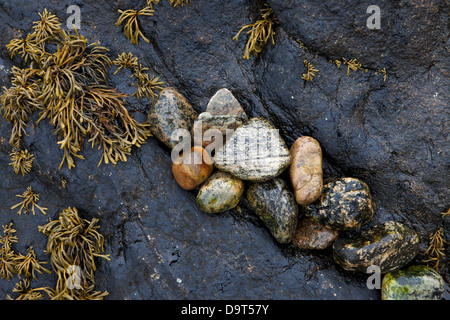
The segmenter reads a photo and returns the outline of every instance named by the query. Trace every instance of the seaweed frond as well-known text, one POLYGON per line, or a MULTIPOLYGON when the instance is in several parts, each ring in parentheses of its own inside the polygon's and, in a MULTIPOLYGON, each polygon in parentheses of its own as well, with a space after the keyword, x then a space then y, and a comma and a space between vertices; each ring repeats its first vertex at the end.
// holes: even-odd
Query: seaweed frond
POLYGON ((30 172, 32 167, 33 162, 35 158, 33 154, 29 153, 29 151, 25 149, 26 150, 22 150, 18 151, 16 150, 10 153, 10 158, 11 162, 10 164, 13 168, 15 173, 17 174, 21 173, 24 176, 30 172))
POLYGON ((23 210, 28 214, 30 209, 29 208, 30 204, 31 206, 31 210, 34 216, 35 214, 35 207, 39 209, 45 216, 46 214, 45 210, 49 210, 36 204, 37 201, 39 201, 39 194, 35 194, 33 191, 31 186, 29 186, 26 191, 22 194, 20 195, 16 195, 16 197, 19 197, 24 199, 23 201, 11 207, 12 211, 13 210, 20 206, 20 208, 18 212, 19 215, 21 215, 23 210))
POLYGON ((119 54, 117 58, 112 62, 114 65, 118 66, 117 70, 113 74, 116 75, 120 69, 130 68, 133 69, 137 68, 139 66, 138 59, 138 58, 134 56, 130 51, 127 55, 127 53, 123 52, 124 53, 119 54))
POLYGON ((429 246, 425 252, 426 259, 422 260, 422 262, 429 263, 434 263, 433 269, 434 268, 437 272, 439 264, 441 258, 445 256, 444 251, 444 246, 445 242, 444 237, 444 233, 443 228, 440 228, 434 233, 430 236, 430 241, 429 246))
POLYGON ((35 272, 38 272, 39 274, 43 274, 43 272, 50 273, 52 272, 41 265, 48 263, 44 261, 39 261, 36 256, 35 252, 32 246, 27 249, 27 255, 25 256, 20 253, 13 258, 13 262, 15 263, 16 272, 20 275, 20 274, 24 274, 26 278, 30 278, 37 279, 35 272))
POLYGON ((12 59, 18 53, 24 61, 28 63, 28 60, 33 61, 38 61, 43 52, 41 47, 37 43, 34 34, 28 34, 25 39, 12 39, 5 47, 10 51, 12 59))
POLYGON ((442 217, 446 217, 450 216, 450 208, 446 211, 441 213, 442 217))
POLYGON ((0 237, 0 245, 1 243, 0 252, 0 275, 3 279, 10 280, 16 272, 15 264, 14 259, 16 255, 12 248, 12 244, 18 242, 17 236, 15 235, 16 231, 13 227, 12 221, 9 225, 2 225, 4 235, 0 237))
POLYGON ((301 79, 305 80, 306 81, 312 81, 314 77, 318 71, 314 66, 305 59, 303 60, 304 64, 307 69, 307 71, 306 73, 302 75, 301 79))
POLYGON ((169 3, 174 7, 183 6, 188 4, 192 1, 190 0, 169 0, 169 3))
POLYGON ((9 294, 6 298, 8 300, 40 300, 44 299, 44 295, 39 291, 43 291, 50 295, 54 292, 53 291, 52 289, 48 287, 36 288, 31 289, 31 282, 29 278, 26 278, 16 283, 14 288, 12 291, 15 293, 19 294, 16 298, 12 298, 9 294))
POLYGON ((386 68, 384 68, 380 70, 380 72, 383 76, 383 81, 385 82, 387 79, 387 73, 386 68))
POLYGON ((273 10, 268 4, 265 4, 266 8, 261 9, 261 19, 256 21, 255 23, 243 26, 232 39, 237 41, 241 33, 248 28, 252 28, 246 33, 250 36, 246 44, 243 59, 250 59, 250 55, 253 54, 256 58, 260 52, 261 53, 264 48, 271 39, 272 44, 275 44, 274 37, 274 25, 278 23, 273 10))
POLYGON ((58 220, 49 221, 46 225, 38 227, 39 231, 48 236, 46 252, 51 255, 50 261, 53 269, 56 273, 58 277, 57 285, 52 295, 52 299, 101 299, 109 293, 106 292, 94 291, 95 283, 95 278, 94 273, 97 268, 95 261, 98 257, 110 260, 108 255, 103 254, 104 237, 98 232, 98 219, 94 218, 90 221, 79 217, 77 209, 68 207, 61 212, 58 220), (74 277, 73 273, 68 275, 68 270, 76 271, 76 284, 69 283, 69 278, 74 277))
POLYGON ((147 6, 140 10, 139 11, 130 9, 124 11, 118 10, 121 14, 117 21, 115 25, 119 27, 125 20, 124 33, 127 39, 129 39, 132 44, 138 45, 139 37, 143 37, 141 38, 148 43, 151 41, 142 33, 139 27, 138 17, 144 15, 149 16, 153 16, 155 10, 151 6, 147 6))
POLYGON ((361 63, 357 62, 357 60, 355 59, 351 59, 347 61, 345 58, 341 58, 343 59, 343 64, 346 64, 347 66, 347 76, 349 76, 349 73, 350 69, 354 71, 358 70, 359 69, 364 70, 362 67, 361 63))
POLYGON ((41 20, 33 22, 34 26, 33 25, 34 33, 32 34, 35 38, 37 43, 38 43, 49 38, 54 38, 60 35, 61 31, 61 24, 57 16, 51 13, 45 8, 43 13, 38 13, 41 19, 41 20))
POLYGON ((29 115, 30 115, 35 111, 42 108, 41 102, 39 101, 40 87, 37 77, 37 70, 29 69, 20 69, 14 66, 11 70, 12 76, 11 81, 13 85, 9 88, 3 87, 4 92, 0 97, 0 101, 1 105, 0 110, 7 121, 13 124, 13 126, 9 143, 15 147, 20 148, 21 141, 26 129, 29 115))
POLYGON ((149 73, 144 72, 149 68, 143 68, 140 64, 139 67, 135 67, 133 75, 131 76, 137 78, 138 82, 137 83, 137 91, 131 96, 136 96, 138 100, 145 97, 149 100, 154 99, 159 95, 153 91, 159 91, 163 90, 164 82, 159 80, 159 77, 152 76, 150 79, 149 73))

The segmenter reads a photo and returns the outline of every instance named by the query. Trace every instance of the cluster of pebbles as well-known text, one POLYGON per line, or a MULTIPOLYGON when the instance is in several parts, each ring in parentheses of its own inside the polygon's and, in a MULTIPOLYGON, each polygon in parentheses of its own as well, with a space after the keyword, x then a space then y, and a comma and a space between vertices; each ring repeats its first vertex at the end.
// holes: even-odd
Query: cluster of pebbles
POLYGON ((382 292, 382 299, 441 299, 444 291, 444 283, 439 274, 432 269, 424 266, 414 266, 403 270, 399 269, 410 263, 419 251, 419 239, 415 231, 399 222, 389 221, 362 232, 357 238, 339 238, 340 231, 359 229, 372 220, 375 209, 368 185, 357 178, 348 177, 324 180, 322 170, 322 150, 318 141, 308 136, 299 137, 289 149, 275 127, 266 119, 259 117, 249 119, 239 102, 228 89, 220 89, 210 100, 204 112, 198 115, 184 97, 175 88, 165 88, 150 109, 149 118, 154 136, 173 150, 182 145, 184 151, 177 154, 172 167, 173 177, 184 190, 198 189, 196 203, 202 211, 213 214, 229 210, 237 206, 244 195, 257 216, 261 219, 276 241, 285 244, 290 243, 301 249, 318 250, 332 246, 334 260, 344 269, 366 273, 369 267, 376 266, 384 276, 382 292), (286 181, 279 175, 289 170, 290 181, 286 181))

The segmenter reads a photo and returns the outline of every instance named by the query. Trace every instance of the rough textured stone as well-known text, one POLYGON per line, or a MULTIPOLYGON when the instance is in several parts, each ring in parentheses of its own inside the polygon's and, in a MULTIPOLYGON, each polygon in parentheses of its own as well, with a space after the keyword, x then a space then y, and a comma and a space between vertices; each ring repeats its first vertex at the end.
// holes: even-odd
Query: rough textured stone
POLYGON ((294 193, 297 203, 304 206, 308 205, 318 199, 321 194, 323 187, 322 154, 319 142, 313 138, 308 136, 304 136, 297 139, 291 147, 290 151, 292 159, 292 162, 289 171, 292 185, 294 189, 294 193))
POLYGON ((277 178, 276 179, 261 183, 255 183, 251 184, 246 193, 247 199, 259 218, 262 220, 276 240, 281 243, 287 243, 291 241, 297 225, 298 217, 298 208, 293 195, 284 180, 277 178))
POLYGON ((298 221, 297 227, 292 240, 292 244, 297 247, 301 249, 325 249, 329 247, 338 236, 339 232, 335 230, 328 228, 313 220, 305 216, 304 218, 298 221))
POLYGON ((209 177, 212 172, 213 168, 212 160, 206 150, 199 146, 194 146, 188 154, 181 155, 172 165, 172 170, 173 176, 179 185, 186 190, 192 190, 201 184, 209 177))
POLYGON ((331 228, 342 230, 356 229, 367 223, 372 219, 374 211, 374 207, 368 186, 361 180, 353 178, 339 178, 327 183, 323 186, 323 192, 317 201, 306 207, 305 214, 311 218, 322 223, 331 228))
POLYGON ((416 232, 400 223, 392 220, 381 225, 378 225, 364 233, 356 239, 340 238, 333 243, 333 253, 335 261, 339 264, 346 270, 367 272, 367 267, 374 265, 379 267, 382 274, 403 267, 413 259, 418 252, 419 239, 416 232))
POLYGON ((382 300, 441 300, 444 294, 445 286, 443 279, 434 269, 423 265, 414 265, 404 269, 396 270, 386 274, 383 279, 381 292, 382 294, 382 300))
MULTIPOLYGON (((139 17, 141 31, 152 41, 132 45, 123 34, 123 27, 115 27, 119 9, 138 9, 139 5, 129 0, 111 1, 74 0, 48 1, 22 0, 1 0, 0 5, 0 86, 11 86, 8 71, 14 65, 22 65, 18 55, 12 59, 4 46, 13 38, 21 37, 31 29, 44 7, 59 17, 64 25, 69 15, 66 10, 69 5, 78 4, 81 9, 81 32, 90 42, 97 41, 109 48, 109 57, 113 59, 123 52, 132 52, 149 71, 183 94, 198 113, 204 112, 211 96, 221 88, 229 88, 250 117, 265 117, 278 129, 289 146, 301 135, 314 136, 322 145, 324 178, 352 176, 362 179, 369 185, 378 209, 370 225, 394 219, 405 222, 417 231, 425 248, 430 234, 443 226, 446 238, 450 240, 450 218, 443 219, 440 213, 448 209, 449 190, 448 159, 445 150, 448 140, 449 63, 447 45, 449 37, 447 3, 443 0, 431 1, 381 1, 382 30, 367 30, 366 25, 368 3, 356 2, 304 0, 301 6, 295 0, 268 0, 281 24, 276 26, 275 45, 269 44, 257 58, 241 59, 247 37, 243 33, 237 42, 231 39, 240 28, 257 20, 262 1, 242 1, 195 0, 187 6, 174 8, 166 1, 159 1, 153 17, 139 17), (337 67, 328 60, 354 57, 370 70, 346 73, 346 66, 337 67), (305 83, 300 77, 305 71, 302 59, 310 61, 319 71, 313 81, 305 83), (385 67, 388 75, 386 82, 374 71, 385 67), (302 41, 309 50, 303 50, 294 39, 302 41)), ((379 299, 379 291, 366 289, 367 275, 342 271, 329 254, 300 250, 291 251, 268 238, 265 229, 245 203, 240 205, 242 212, 233 209, 230 215, 209 215, 200 211, 195 204, 195 194, 181 190, 172 176, 170 153, 152 137, 141 148, 133 150, 126 163, 96 167, 102 154, 84 145, 84 161, 77 161, 77 168, 57 170, 62 154, 48 121, 43 120, 37 127, 33 116, 22 145, 36 155, 31 174, 18 177, 9 165, 11 148, 8 144, 11 125, 0 118, 0 224, 7 224, 13 219, 19 236, 15 249, 25 255, 27 245, 33 245, 40 260, 49 260, 41 249, 45 248, 46 237, 37 231, 37 225, 43 225, 67 206, 76 206, 84 219, 100 218, 101 231, 105 236, 105 252, 111 254, 111 261, 100 259, 96 277, 97 289, 109 291, 109 299, 379 299), (15 195, 23 192, 30 183, 40 195, 40 203, 49 208, 47 216, 19 216, 9 208, 16 203, 15 195), (65 189, 61 184, 61 176, 68 181, 65 189)), ((130 96, 136 91, 129 69, 110 78, 110 84, 130 96)), ((144 122, 150 104, 131 97, 129 107, 136 119, 144 122)), ((44 274, 32 282, 32 287, 55 286, 56 276, 44 274)), ((16 278, 10 281, 0 279, 0 298, 12 293, 16 278)), ((441 268, 441 273, 448 278, 448 270, 441 268)), ((448 253, 439 266, 448 262, 448 253)))
POLYGON ((196 200, 197 205, 202 211, 210 213, 217 213, 232 209, 237 205, 244 191, 244 183, 239 179, 227 173, 221 172, 216 172, 207 179, 200 189, 197 195, 196 200))
POLYGON ((270 122, 263 118, 258 117, 250 119, 248 123, 238 128, 229 139, 225 145, 217 150, 214 157, 215 166, 220 170, 228 172, 244 180, 257 181, 267 181, 279 175, 290 165, 291 161, 289 150, 275 127, 270 122))
POLYGON ((172 149, 179 141, 172 141, 172 134, 178 129, 186 129, 189 133, 197 116, 194 110, 183 95, 174 88, 164 88, 161 92, 156 102, 150 107, 148 118, 151 125, 152 133, 162 142, 172 149))
MULTIPOLYGON (((213 130, 217 130, 217 136, 219 133, 222 137, 222 143, 226 143, 227 134, 227 130, 230 130, 231 134, 236 129, 244 124, 247 120, 240 115, 212 115, 208 112, 204 112, 199 114, 197 119, 194 123, 192 130, 192 134, 194 141, 195 145, 201 145, 205 147, 214 141, 215 141, 216 132, 211 131, 213 130), (212 137, 207 135, 211 134, 212 137), (211 130, 210 132, 206 131, 211 130)), ((231 136, 230 132, 227 136, 231 136)))
POLYGON ((231 115, 236 116, 243 119, 243 121, 247 121, 248 119, 247 115, 242 107, 238 101, 233 95, 231 91, 225 88, 221 88, 223 89, 218 90, 210 100, 207 105, 206 111, 212 115, 225 115, 223 116, 231 115))

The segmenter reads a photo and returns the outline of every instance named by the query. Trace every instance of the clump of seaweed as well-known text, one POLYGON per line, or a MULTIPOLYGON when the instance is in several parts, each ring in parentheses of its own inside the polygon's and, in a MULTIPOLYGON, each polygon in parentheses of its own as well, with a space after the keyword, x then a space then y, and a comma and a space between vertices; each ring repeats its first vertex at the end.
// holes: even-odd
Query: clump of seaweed
POLYGON ((14 298, 9 295, 5 296, 7 300, 40 300, 44 299, 44 295, 39 291, 43 291, 46 293, 50 296, 53 292, 51 288, 47 287, 35 288, 31 289, 31 281, 29 278, 25 278, 17 283, 12 291, 15 293, 20 294, 15 298, 14 298))
POLYGON ((250 59, 250 55, 253 54, 256 58, 260 52, 261 53, 264 48, 271 39, 272 44, 275 44, 274 37, 274 27, 276 23, 278 23, 273 10, 268 4, 265 4, 266 8, 261 9, 261 19, 256 21, 255 23, 243 26, 232 39, 237 41, 241 33, 248 28, 252 28, 246 33, 250 36, 246 44, 243 59, 250 59))
POLYGON ((24 176, 30 172, 32 167, 33 162, 35 158, 33 154, 29 153, 29 151, 25 149, 26 150, 19 150, 21 151, 15 150, 10 153, 10 157, 11 161, 10 165, 13 167, 15 173, 17 174, 21 173, 23 177, 24 176))
POLYGON ((141 38, 148 43, 151 41, 144 35, 140 29, 139 24, 138 17, 144 15, 149 16, 153 16, 154 12, 153 8, 148 6, 139 10, 135 10, 129 9, 124 11, 122 10, 118 10, 121 14, 117 21, 115 25, 118 27, 125 21, 126 21, 124 28, 124 33, 127 39, 129 39, 132 44, 138 45, 139 41, 139 37, 143 37, 141 38))
POLYGON ((129 114, 125 106, 126 95, 109 86, 107 75, 111 62, 106 53, 108 49, 95 43, 88 44, 87 39, 76 31, 70 33, 60 28, 58 18, 44 10, 41 21, 35 24, 33 33, 26 38, 32 47, 17 45, 20 41, 11 41, 8 48, 12 54, 19 53, 32 60, 29 67, 24 69, 13 68, 12 86, 4 91, 0 98, 1 106, 0 111, 7 120, 13 124, 10 144, 18 148, 29 118, 34 111, 40 111, 39 122, 47 117, 55 128, 54 133, 61 139, 57 142, 64 153, 59 169, 66 161, 69 169, 75 166, 74 157, 84 159, 79 153, 82 149, 85 137, 92 146, 104 150, 98 165, 103 162, 115 164, 119 161, 125 161, 133 146, 140 147, 151 134, 149 123, 138 123, 129 114), (57 47, 50 52, 47 47, 57 47))
POLYGON ((140 100, 145 97, 149 100, 156 98, 158 94, 154 92, 163 90, 164 82, 160 81, 158 77, 152 76, 150 79, 150 75, 147 72, 148 68, 144 68, 139 62, 137 57, 136 57, 131 53, 126 54, 124 51, 122 54, 118 55, 117 59, 113 61, 113 64, 118 66, 118 68, 115 72, 115 75, 120 69, 131 68, 133 71, 132 77, 136 78, 138 82, 134 84, 138 87, 137 88, 136 92, 131 95, 136 96, 138 100, 140 100))
POLYGON ((28 214, 30 210, 29 207, 31 204, 31 210, 34 216, 35 214, 35 207, 39 209, 45 216, 46 214, 45 210, 49 210, 36 204, 37 201, 39 201, 39 194, 34 193, 31 186, 29 186, 26 191, 22 194, 20 195, 16 195, 16 197, 24 198, 22 199, 24 200, 10 208, 13 210, 20 206, 20 208, 18 212, 19 215, 21 215, 23 210, 28 214))
POLYGON ((139 65, 138 58, 134 56, 131 52, 127 53, 123 52, 124 53, 119 54, 117 58, 112 62, 114 66, 115 65, 119 67, 117 69, 114 73, 115 76, 119 71, 119 70, 129 68, 134 69, 138 67, 139 65))
POLYGON ((15 263, 15 267, 18 274, 24 274, 25 278, 30 278, 37 279, 35 272, 39 272, 37 273, 42 274, 44 273, 42 272, 51 273, 51 271, 43 267, 42 264, 46 264, 47 262, 43 262, 38 260, 34 251, 32 246, 27 249, 27 255, 25 256, 20 253, 13 258, 13 262, 15 263))
POLYGON ((2 226, 4 235, 0 237, 0 275, 3 279, 10 280, 16 272, 14 258, 16 255, 12 248, 12 244, 18 242, 17 236, 15 235, 16 231, 13 227, 12 221, 10 224, 2 226))
POLYGON ((169 0, 169 3, 174 7, 183 6, 188 4, 192 1, 190 0, 169 0))
POLYGON ((94 291, 95 283, 94 273, 96 270, 95 258, 99 257, 104 258, 109 260, 109 255, 102 254, 103 250, 104 240, 103 236, 98 231, 98 219, 94 218, 90 221, 79 217, 77 209, 68 207, 61 212, 58 220, 49 221, 46 225, 38 227, 39 231, 48 236, 46 252, 51 255, 50 261, 53 269, 56 273, 58 277, 57 285, 54 291, 51 295, 52 299, 101 299, 108 294, 108 292, 94 291), (69 283, 69 279, 75 275, 66 276, 68 270, 76 270, 76 284, 69 283))
POLYGON ((132 76, 136 78, 138 82, 136 83, 137 88, 136 92, 131 96, 136 96, 138 100, 145 97, 149 100, 154 99, 158 96, 154 91, 159 91, 163 90, 162 84, 163 86, 164 82, 160 81, 158 77, 152 76, 151 79, 147 72, 148 68, 143 68, 140 64, 139 67, 136 67, 132 76))
POLYGON ((430 242, 428 247, 424 254, 427 258, 421 261, 427 263, 434 263, 433 267, 437 272, 441 257, 442 258, 445 256, 444 251, 444 244, 445 244, 443 227, 434 232, 430 237, 430 242))
POLYGON ((34 111, 42 109, 39 99, 40 91, 40 86, 37 75, 38 70, 32 69, 20 69, 14 66, 11 70, 12 75, 11 80, 12 86, 9 88, 3 87, 4 92, 0 97, 0 102, 1 104, 0 111, 3 111, 3 116, 7 121, 11 122, 13 126, 9 143, 16 148, 20 148, 22 137, 25 133, 27 125, 28 118, 34 111))
POLYGON ((343 64, 346 64, 347 66, 347 76, 349 76, 350 69, 354 71, 359 70, 357 69, 363 70, 367 70, 363 68, 362 67, 361 63, 357 62, 357 60, 355 59, 351 59, 347 61, 345 58, 342 58, 343 62, 343 64))
POLYGON ((305 59, 303 60, 304 64, 307 69, 307 71, 306 73, 302 75, 301 79, 305 80, 306 81, 312 81, 314 77, 318 71, 314 66, 305 59))

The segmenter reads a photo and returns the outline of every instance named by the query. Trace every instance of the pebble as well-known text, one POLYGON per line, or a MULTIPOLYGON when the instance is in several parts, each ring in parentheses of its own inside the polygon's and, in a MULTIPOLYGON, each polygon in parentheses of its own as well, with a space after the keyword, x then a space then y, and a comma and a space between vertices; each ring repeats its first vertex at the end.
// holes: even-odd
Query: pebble
POLYGON ((380 273, 386 273, 404 266, 410 262, 415 257, 418 252, 419 239, 415 231, 398 222, 393 221, 389 221, 376 226, 361 234, 359 238, 354 239, 344 238, 337 239, 333 244, 333 252, 334 260, 344 268, 345 270, 367 272, 367 268, 372 265, 380 267, 380 273))
POLYGON ((301 205, 306 206, 310 204, 319 198, 322 192, 323 186, 322 157, 322 151, 319 142, 313 138, 308 136, 304 136, 297 139, 292 146, 290 150, 292 161, 289 171, 292 185, 294 189, 294 193, 297 203, 301 205))
POLYGON ((215 166, 220 170, 230 173, 243 180, 255 181, 262 182, 270 180, 281 174, 291 164, 291 158, 289 150, 278 131, 268 120, 259 117, 250 119, 248 123, 238 128, 223 147, 217 149, 214 158, 215 166))
POLYGON ((296 230, 293 236, 292 243, 295 246, 301 249, 315 249, 319 250, 328 248, 337 238, 339 234, 337 230, 330 229, 315 221, 307 217, 302 218, 304 219, 299 220, 296 230))
POLYGON ((319 222, 332 229, 347 230, 356 229, 367 223, 373 218, 374 206, 368 186, 361 180, 354 178, 339 178, 326 183, 323 187, 323 192, 317 201, 305 207, 305 214, 311 218, 319 222))
POLYGON ((174 178, 181 187, 186 190, 192 190, 201 184, 211 175, 213 168, 212 160, 207 151, 199 146, 194 146, 188 154, 181 155, 172 165, 172 170, 174 178))
POLYGON ((297 225, 298 217, 298 207, 293 194, 288 187, 285 181, 280 178, 261 183, 252 183, 249 187, 246 195, 250 205, 256 214, 264 223, 276 240, 281 243, 287 243, 291 242, 294 233, 297 225))
POLYGON ((185 97, 174 88, 170 87, 166 87, 161 92, 156 103, 153 104, 149 112, 148 119, 151 126, 151 130, 154 136, 170 148, 173 148, 178 142, 171 139, 174 132, 178 129, 185 129, 190 132, 197 117, 196 113, 192 107, 187 101, 185 97))
POLYGON ((227 136, 227 130, 234 130, 244 124, 248 121, 248 117, 238 101, 228 89, 222 88, 215 93, 208 103, 205 112, 200 114, 194 126, 192 135, 193 135, 195 144, 205 147, 214 141, 215 141, 215 137, 204 137, 204 133, 209 129, 221 131, 222 137, 222 142, 225 143, 227 136), (193 131, 197 129, 197 134, 193 131))
POLYGON ((245 121, 248 120, 247 116, 245 112, 238 101, 231 92, 231 91, 225 88, 221 88, 223 89, 218 90, 210 100, 206 108, 206 112, 210 113, 212 115, 231 115, 238 116, 244 119, 245 121))
POLYGON ((222 137, 222 142, 225 143, 227 136, 227 131, 231 131, 231 134, 236 129, 244 124, 248 120, 238 115, 212 115, 208 112, 204 112, 199 115, 197 119, 194 123, 192 130, 192 135, 194 139, 194 143, 201 146, 205 147, 212 143, 215 139, 216 135, 222 137), (211 130, 208 132, 206 131, 211 130))
POLYGON ((383 278, 381 291, 382 295, 382 300, 441 300, 443 296, 445 288, 443 278, 433 269, 424 265, 413 265, 405 269, 397 270, 387 273, 383 278))
POLYGON ((201 210, 208 213, 217 213, 232 209, 237 205, 244 191, 244 184, 242 180, 234 177, 228 173, 222 172, 216 172, 207 179, 200 189, 196 198, 196 203, 201 210))

